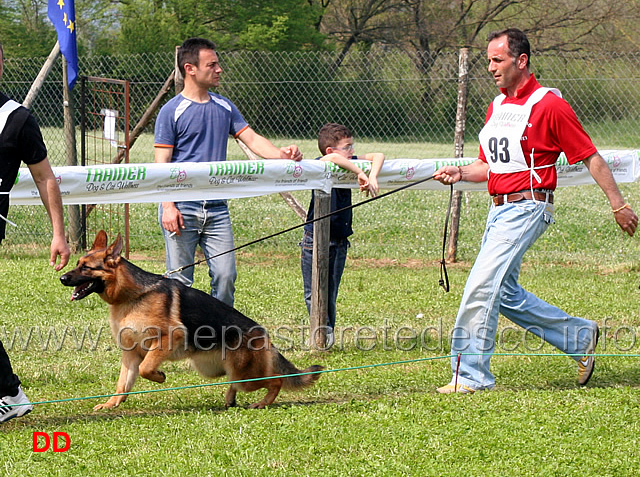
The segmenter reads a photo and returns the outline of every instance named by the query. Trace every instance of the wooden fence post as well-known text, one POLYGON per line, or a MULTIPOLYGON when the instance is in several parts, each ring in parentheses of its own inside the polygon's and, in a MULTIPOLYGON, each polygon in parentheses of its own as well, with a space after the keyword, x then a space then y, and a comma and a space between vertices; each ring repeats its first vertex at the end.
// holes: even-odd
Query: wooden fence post
MULTIPOLYGON (((458 96, 456 117, 454 147, 454 155, 457 159, 463 157, 465 128, 467 109, 468 88, 469 48, 461 48, 459 54, 459 67, 458 96)), ((447 261, 452 262, 456 261, 459 227, 461 203, 461 191, 455 191, 453 197, 451 208, 451 231, 449 237, 447 255, 447 261)))
POLYGON ((182 91, 184 87, 184 78, 178 66, 178 50, 181 48, 178 46, 175 47, 174 66, 174 88, 176 96, 182 91))
POLYGON ((43 65, 38 75, 32 84, 22 104, 26 107, 30 109, 32 104, 39 92, 45 80, 53 67, 55 61, 60 52, 60 45, 57 41, 47 59, 43 65))
MULTIPOLYGON (((63 96, 64 126, 66 149, 66 166, 77 166, 77 151, 75 127, 73 97, 68 85, 67 66, 67 60, 62 55, 63 81, 63 96)), ((68 205, 69 234, 69 242, 72 252, 78 252, 82 247, 83 241, 82 220, 79 205, 68 205)))
MULTIPOLYGON (((313 254, 312 267, 312 285, 310 319, 310 338, 309 342, 312 349, 325 349, 326 343, 328 308, 328 281, 330 229, 330 217, 314 222, 313 254)), ((330 213, 331 201, 331 195, 321 190, 314 190, 314 218, 318 218, 330 213)))

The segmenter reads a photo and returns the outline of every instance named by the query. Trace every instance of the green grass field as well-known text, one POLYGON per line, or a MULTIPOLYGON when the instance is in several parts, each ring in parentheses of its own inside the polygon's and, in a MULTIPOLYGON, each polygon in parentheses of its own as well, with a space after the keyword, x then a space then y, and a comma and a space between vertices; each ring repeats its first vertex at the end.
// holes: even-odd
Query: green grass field
MULTIPOLYGON (((466 277, 479 246, 489 202, 485 193, 464 193, 457 263, 449 266, 452 291, 448 294, 438 287, 441 236, 448 194, 408 190, 355 210, 354 235, 338 302, 338 344, 329 352, 309 352, 301 335, 309 324, 303 299, 297 245, 301 234, 294 231, 238 252, 237 308, 268 328, 285 355, 301 368, 316 363, 328 368, 314 387, 300 392, 283 391, 273 406, 264 410, 246 409, 262 392, 238 395, 239 408, 224 411, 224 385, 210 386, 183 362, 165 364, 167 381, 161 385, 139 379, 135 391, 190 388, 133 395, 115 411, 93 412, 92 407, 107 398, 75 399, 114 393, 121 355, 113 343, 107 321, 107 305, 96 296, 70 303, 70 289, 62 286, 43 253, 9 241, 0 251, 0 334, 29 398, 35 402, 74 400, 36 405, 33 413, 0 426, 0 475, 266 475, 565 476, 573 475, 614 476, 638 475, 637 437, 640 430, 639 249, 638 239, 626 237, 617 229, 605 197, 596 186, 560 189, 556 198, 556 222, 526 255, 520 280, 526 288, 572 314, 597 320, 603 330, 595 374, 587 387, 578 387, 575 362, 515 329, 503 318, 492 369, 497 379, 496 391, 469 395, 438 395, 434 389, 450 380, 448 340, 466 277), (66 432, 73 442, 66 453, 32 453, 33 432, 66 432)), ((230 202, 237 245, 300 222, 277 195, 230 202)), ((132 260, 147 270, 163 273, 163 248, 153 205, 132 205, 132 260)), ((380 149, 390 157, 448 157, 446 146, 357 144, 359 153, 380 149)), ((624 195, 631 204, 640 204, 638 185, 622 185, 624 195)), ((206 291, 209 284, 205 265, 197 268, 195 286, 206 291)), ((314 157, 313 144, 300 144, 307 157, 314 157)), ((309 193, 297 193, 306 207, 309 193)))

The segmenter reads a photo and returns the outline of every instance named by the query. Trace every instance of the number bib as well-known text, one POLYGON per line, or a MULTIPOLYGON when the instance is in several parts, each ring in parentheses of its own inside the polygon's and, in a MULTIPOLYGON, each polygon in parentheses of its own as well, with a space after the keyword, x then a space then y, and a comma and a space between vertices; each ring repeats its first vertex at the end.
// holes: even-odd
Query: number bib
POLYGON ((541 87, 532 94, 524 105, 508 104, 501 104, 506 96, 502 94, 496 97, 493 102, 493 110, 491 116, 479 134, 480 143, 490 168, 491 173, 504 174, 531 170, 532 175, 540 182, 542 181, 534 170, 553 166, 554 164, 534 167, 533 149, 531 155, 531 161, 528 165, 521 146, 521 139, 528 124, 533 106, 541 100, 547 92, 551 91, 558 96, 563 97, 558 89, 541 87))

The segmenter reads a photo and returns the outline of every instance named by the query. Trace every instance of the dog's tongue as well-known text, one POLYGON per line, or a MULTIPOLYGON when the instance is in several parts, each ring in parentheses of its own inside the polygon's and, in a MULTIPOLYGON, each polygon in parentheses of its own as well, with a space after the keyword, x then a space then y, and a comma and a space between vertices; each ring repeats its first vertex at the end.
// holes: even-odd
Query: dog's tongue
POLYGON ((87 289, 93 284, 90 282, 75 287, 72 293, 71 300, 72 301, 79 300, 87 296, 87 289))

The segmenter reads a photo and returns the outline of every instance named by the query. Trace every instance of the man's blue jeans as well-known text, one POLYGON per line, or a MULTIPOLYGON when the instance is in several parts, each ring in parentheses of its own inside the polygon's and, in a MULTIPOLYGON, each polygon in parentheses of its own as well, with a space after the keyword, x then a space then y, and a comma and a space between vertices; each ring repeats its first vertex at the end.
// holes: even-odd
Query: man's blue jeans
MULTIPOLYGON (((171 235, 162 227, 165 241, 166 261, 167 271, 171 271, 186 265, 194 263, 196 247, 200 246, 206 258, 234 248, 233 232, 229 212, 226 201, 222 200, 211 200, 207 201, 195 201, 175 202, 176 206, 183 216, 185 228, 181 230, 181 235, 171 235)), ((234 301, 235 282, 237 275, 235 257, 235 253, 231 252, 207 261, 211 280, 211 296, 233 307, 234 301)), ((193 282, 194 270, 193 265, 180 272, 171 274, 170 278, 178 279, 187 286, 191 286, 193 282)), ((162 205, 159 205, 159 221, 162 216, 162 205)))
MULTIPOLYGON (((335 328, 336 314, 336 303, 338 294, 338 290, 346 262, 347 250, 350 245, 348 239, 345 238, 340 240, 331 240, 329 248, 329 272, 328 295, 328 309, 327 326, 331 329, 335 328)), ((302 241, 300 242, 301 250, 301 265, 304 288, 304 296, 308 312, 310 313, 311 304, 312 269, 313 247, 313 234, 305 231, 302 241)))
POLYGON ((570 354, 585 354, 594 336, 596 325, 593 321, 571 316, 523 289, 517 282, 524 254, 553 221, 553 206, 539 201, 525 200, 492 207, 489 213, 481 248, 466 283, 459 309, 451 343, 453 377, 451 384, 456 381, 457 354, 461 353, 457 382, 475 389, 493 388, 495 380, 489 368, 491 355, 494 351, 499 313, 564 352, 570 354))

